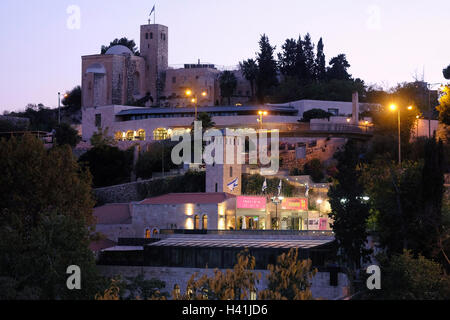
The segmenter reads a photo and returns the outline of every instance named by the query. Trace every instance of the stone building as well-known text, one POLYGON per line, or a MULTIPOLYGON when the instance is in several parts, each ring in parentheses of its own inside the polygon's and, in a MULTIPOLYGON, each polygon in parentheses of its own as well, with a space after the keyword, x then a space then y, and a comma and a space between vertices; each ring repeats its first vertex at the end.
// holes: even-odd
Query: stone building
MULTIPOLYGON (((169 32, 168 27, 157 24, 141 25, 140 32, 140 56, 136 56, 126 47, 119 45, 111 47, 105 54, 86 55, 82 57, 82 89, 83 94, 82 107, 98 107, 110 105, 133 105, 137 100, 146 101, 145 106, 180 107, 207 106, 218 105, 222 103, 219 81, 221 71, 213 64, 186 64, 180 68, 169 67, 168 55, 169 51, 169 32), (185 93, 188 88, 198 97, 195 103, 185 93), (201 96, 201 92, 207 92, 207 97, 201 96), (152 98, 140 100, 148 96, 152 98)), ((237 79, 238 86, 232 100, 233 104, 242 104, 248 102, 251 96, 250 85, 239 70, 233 71, 237 79)))

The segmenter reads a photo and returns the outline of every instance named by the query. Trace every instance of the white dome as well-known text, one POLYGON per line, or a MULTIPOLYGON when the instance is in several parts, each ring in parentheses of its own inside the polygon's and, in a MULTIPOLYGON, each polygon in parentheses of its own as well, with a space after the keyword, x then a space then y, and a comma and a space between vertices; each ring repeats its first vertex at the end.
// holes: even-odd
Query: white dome
POLYGON ((106 53, 104 54, 109 55, 133 55, 132 51, 127 47, 122 45, 115 45, 108 49, 106 53))

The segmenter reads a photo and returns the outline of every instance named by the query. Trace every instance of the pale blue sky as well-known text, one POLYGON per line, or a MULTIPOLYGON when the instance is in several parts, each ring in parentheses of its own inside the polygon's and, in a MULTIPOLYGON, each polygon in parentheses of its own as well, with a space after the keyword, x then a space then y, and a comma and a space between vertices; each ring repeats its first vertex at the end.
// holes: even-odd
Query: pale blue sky
POLYGON ((98 53, 102 44, 106 44, 115 38, 125 36, 134 40, 139 44, 139 26, 146 23, 153 4, 157 4, 157 22, 169 26, 169 65, 201 61, 227 66, 237 65, 239 61, 255 55, 260 34, 267 33, 272 44, 280 48, 285 39, 310 32, 315 43, 322 35, 328 60, 339 53, 346 53, 352 66, 350 71, 354 77, 360 77, 368 83, 377 83, 385 86, 412 80, 415 73, 421 75, 425 69, 425 80, 431 82, 443 82, 442 69, 450 63, 450 44, 448 40, 450 0, 386 0, 358 1, 342 0, 338 1, 324 0, 319 1, 287 0, 119 0, 0 0, 0 42, 3 46, 0 52, 0 112, 23 109, 27 103, 43 103, 49 106, 57 106, 57 92, 68 90, 80 83, 81 56, 98 53), (77 5, 81 11, 81 29, 71 30, 67 26, 68 15, 67 8, 71 5, 77 5))

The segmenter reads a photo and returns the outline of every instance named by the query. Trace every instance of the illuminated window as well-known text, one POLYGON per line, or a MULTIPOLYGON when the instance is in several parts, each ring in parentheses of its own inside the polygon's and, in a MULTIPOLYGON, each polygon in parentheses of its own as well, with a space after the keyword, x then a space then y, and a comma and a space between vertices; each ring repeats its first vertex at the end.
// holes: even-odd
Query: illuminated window
POLYGON ((207 215, 204 215, 202 221, 202 228, 203 230, 207 230, 208 228, 208 219, 207 215))
POLYGON ((158 128, 153 132, 154 134, 154 140, 156 141, 167 140, 169 136, 168 130, 163 128, 158 128))
POLYGON ((158 229, 154 229, 153 232, 153 236, 157 236, 159 233, 158 229))
POLYGON ((118 141, 122 141, 124 140, 124 136, 123 132, 116 132, 115 135, 115 140, 118 141))
POLYGON ((199 230, 200 228, 200 218, 197 214, 195 217, 195 223, 194 228, 195 230, 199 230))
POLYGON ((146 133, 145 130, 139 130, 138 133, 138 140, 143 141, 145 141, 146 137, 146 133))
POLYGON ((151 237, 151 231, 148 229, 146 229, 145 233, 145 237, 146 239, 150 239, 151 237))
POLYGON ((126 140, 129 141, 134 141, 134 132, 132 131, 128 131, 126 135, 126 140))

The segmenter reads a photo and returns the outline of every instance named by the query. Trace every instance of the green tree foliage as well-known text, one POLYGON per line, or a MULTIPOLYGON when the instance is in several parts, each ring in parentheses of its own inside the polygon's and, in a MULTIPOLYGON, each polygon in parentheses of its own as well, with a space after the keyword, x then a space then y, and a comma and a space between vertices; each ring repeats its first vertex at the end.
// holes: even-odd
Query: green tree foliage
POLYGON ((121 292, 127 295, 120 298, 123 300, 166 300, 170 295, 166 292, 161 291, 166 287, 166 283, 157 279, 145 280, 145 273, 141 273, 135 277, 128 277, 122 283, 119 287, 121 288, 121 292))
POLYGON ((448 126, 450 126, 450 86, 445 86, 443 89, 444 93, 441 97, 439 101, 440 103, 437 109, 439 113, 439 121, 444 124, 448 126))
POLYGON ((302 41, 303 48, 303 52, 305 60, 305 68, 306 66, 305 79, 306 83, 309 83, 315 80, 315 46, 313 42, 309 33, 307 33, 304 38, 303 43, 302 41))
POLYGON ((315 73, 314 71, 314 76, 317 81, 321 82, 325 81, 327 76, 326 73, 326 59, 324 51, 324 45, 323 40, 321 37, 317 45, 317 51, 315 63, 314 67, 315 73))
POLYGON ((257 56, 258 66, 259 70, 256 82, 257 84, 257 97, 260 102, 264 102, 266 96, 270 95, 273 88, 278 84, 277 71, 277 63, 274 56, 276 47, 271 46, 268 36, 262 35, 259 43, 260 51, 257 56))
POLYGON ((133 162, 133 149, 123 151, 116 147, 105 145, 94 147, 84 154, 79 159, 79 163, 87 166, 93 176, 93 184, 95 188, 110 186, 129 182, 130 180, 133 162))
MULTIPOLYGON (((243 175, 243 179, 242 186, 243 190, 242 193, 249 195, 262 195, 262 189, 264 182, 266 178, 260 175, 256 174, 257 175, 243 175)), ((265 193, 270 196, 278 195, 278 189, 280 180, 277 177, 272 179, 267 179, 267 183, 268 187, 265 193)), ((283 180, 282 191, 282 195, 286 197, 291 197, 295 195, 295 187, 288 182, 287 180, 283 180)))
POLYGON ((303 116, 302 122, 309 122, 313 119, 328 119, 333 116, 332 115, 332 114, 321 109, 313 109, 304 113, 303 116))
POLYGON ((337 242, 342 251, 341 255, 348 264, 351 269, 355 270, 360 267, 361 261, 366 261, 370 252, 366 247, 368 233, 366 228, 369 217, 369 206, 363 199, 366 195, 365 190, 360 178, 362 174, 359 168, 361 151, 354 141, 350 140, 346 145, 343 151, 338 152, 335 156, 338 162, 335 181, 328 194, 332 212, 330 216, 333 221, 332 228, 335 233, 337 242))
POLYGON ((171 142, 163 141, 155 142, 148 146, 148 151, 141 153, 137 162, 135 170, 138 178, 147 179, 151 178, 154 173, 159 173, 163 171, 163 163, 165 172, 172 170, 170 169, 178 168, 171 162, 171 156, 172 150, 175 144, 171 142))
POLYGON ((445 79, 450 80, 450 65, 448 66, 446 67, 448 68, 443 69, 443 75, 445 79))
POLYGON ((330 66, 327 70, 327 78, 330 80, 350 80, 351 76, 348 72, 348 68, 350 68, 350 64, 348 62, 345 54, 339 54, 339 55, 335 57, 330 60, 330 66))
POLYGON ((298 55, 297 41, 294 39, 287 39, 282 46, 282 52, 278 54, 279 71, 285 76, 290 77, 298 77, 297 55, 298 55))
POLYGON ((322 164, 320 160, 321 159, 312 159, 312 160, 305 164, 303 174, 311 176, 313 182, 318 183, 323 182, 323 181, 325 177, 324 171, 325 169, 322 164))
MULTIPOLYGON (((202 123, 202 128, 204 134, 208 129, 214 128, 216 125, 217 124, 213 121, 211 116, 207 113, 203 112, 198 115, 197 120, 198 121, 202 123)), ((194 129, 194 125, 192 122, 192 132, 194 129)))
POLYGON ((62 104, 67 107, 68 107, 73 111, 81 110, 82 100, 82 95, 81 86, 77 86, 70 91, 66 93, 67 96, 62 100, 62 104))
POLYGON ((81 137, 78 135, 78 131, 72 128, 69 124, 65 123, 63 123, 55 128, 55 141, 58 146, 67 145, 74 147, 81 141, 81 137))
POLYGON ((283 254, 277 258, 277 264, 267 266, 270 273, 268 276, 269 283, 267 289, 259 293, 259 300, 314 300, 310 289, 312 280, 316 274, 318 270, 312 270, 312 260, 299 260, 298 249, 291 249, 288 254, 283 254))
POLYGON ((129 40, 125 37, 124 37, 120 39, 115 39, 107 46, 103 45, 101 48, 101 54, 105 54, 111 47, 118 45, 122 45, 130 49, 134 55, 138 56, 141 54, 140 53, 134 40, 129 40))
POLYGON ((103 131, 103 129, 99 129, 98 131, 94 133, 90 140, 91 145, 94 147, 115 146, 117 145, 117 141, 112 137, 109 134, 109 128, 105 128, 103 131))
POLYGON ((233 269, 224 272, 217 270, 214 271, 214 276, 210 278, 206 274, 198 278, 198 274, 194 274, 188 282, 186 292, 182 294, 173 293, 174 300, 249 300, 252 293, 256 293, 256 286, 261 278, 261 274, 255 274, 254 271, 256 263, 254 258, 247 249, 237 255, 237 262, 233 269))
POLYGON ((41 104, 36 105, 32 104, 28 104, 24 112, 15 112, 8 114, 14 117, 29 118, 30 122, 29 130, 36 131, 40 131, 51 132, 58 124, 58 117, 57 110, 48 108, 41 104))
POLYGON ((237 79, 233 72, 229 71, 225 71, 220 74, 219 81, 221 93, 221 96, 228 99, 228 105, 231 105, 231 98, 233 95, 236 89, 237 85, 237 79))
POLYGON ((382 282, 381 290, 375 290, 369 293, 367 298, 386 300, 448 300, 450 297, 450 278, 445 273, 439 264, 420 255, 416 258, 410 251, 406 251, 402 254, 396 254, 390 257, 383 255, 378 257, 381 266, 382 282))
POLYGON ((0 299, 88 299, 93 298, 98 289, 99 281, 96 271, 94 257, 89 248, 89 228, 93 223, 92 212, 94 202, 91 195, 91 177, 89 173, 78 166, 68 146, 46 150, 41 141, 29 134, 18 139, 14 138, 0 141, 0 236, 0 299), (83 272, 82 281, 82 290, 68 291, 66 284, 67 276, 66 271, 70 265, 78 265, 83 272))
POLYGON ((242 73, 246 80, 250 82, 252 99, 254 98, 255 94, 255 90, 256 82, 255 84, 258 75, 259 69, 257 62, 253 59, 248 59, 241 62, 240 63, 240 69, 242 73))
POLYGON ((380 245, 385 248, 388 254, 401 253, 406 249, 411 250, 415 254, 421 254, 428 258, 432 257, 439 241, 439 235, 442 229, 443 170, 443 156, 442 143, 438 143, 433 139, 429 139, 424 147, 424 159, 415 162, 411 161, 405 161, 400 168, 388 161, 379 159, 365 166, 363 180, 371 200, 371 206, 375 214, 380 245))

